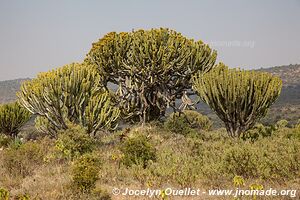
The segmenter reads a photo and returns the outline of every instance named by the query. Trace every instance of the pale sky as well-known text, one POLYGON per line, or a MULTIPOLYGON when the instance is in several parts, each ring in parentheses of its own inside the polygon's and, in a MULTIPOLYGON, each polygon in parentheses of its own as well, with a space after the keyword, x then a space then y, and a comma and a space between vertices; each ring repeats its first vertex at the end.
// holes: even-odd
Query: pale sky
POLYGON ((104 1, 98 0, 0 0, 0 80, 33 77, 39 72, 49 70, 69 63, 82 61, 91 47, 92 42, 96 41, 105 34, 112 31, 128 31, 141 28, 145 29, 166 27, 176 30, 189 38, 200 39, 218 51, 218 59, 231 67, 254 68, 267 67, 300 63, 300 0, 189 0, 108 0, 104 1))

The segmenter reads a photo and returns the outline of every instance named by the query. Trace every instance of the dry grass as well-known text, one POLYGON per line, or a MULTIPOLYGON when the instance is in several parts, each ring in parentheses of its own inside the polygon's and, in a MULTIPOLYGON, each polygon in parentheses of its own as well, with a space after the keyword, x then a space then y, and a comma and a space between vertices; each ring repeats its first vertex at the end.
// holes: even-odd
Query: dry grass
MULTIPOLYGON (((145 197, 131 197, 120 195, 114 196, 111 192, 115 187, 123 189, 127 188, 134 189, 144 189, 148 188, 157 189, 162 189, 170 187, 178 189, 189 187, 202 190, 215 189, 230 189, 234 188, 231 174, 220 174, 221 165, 216 158, 221 157, 229 147, 236 144, 228 139, 223 129, 202 133, 206 135, 200 139, 194 138, 187 138, 181 135, 173 134, 161 129, 160 127, 152 126, 140 127, 132 127, 127 137, 132 137, 137 132, 141 132, 148 136, 153 142, 158 152, 158 160, 145 169, 140 166, 127 167, 121 164, 121 154, 118 149, 119 141, 118 133, 111 135, 106 135, 101 138, 102 143, 97 148, 96 152, 102 160, 101 169, 99 172, 99 179, 96 183, 96 190, 106 191, 110 194, 112 199, 150 199, 145 197), (212 151, 213 154, 211 159, 207 158, 203 161, 195 159, 199 152, 195 151, 195 144, 198 140, 203 142, 202 148, 206 148, 202 151, 212 151)), ((0 171, 0 186, 9 190, 12 197, 21 194, 28 194, 31 198, 52 200, 61 199, 100 199, 98 193, 92 194, 80 194, 72 189, 72 179, 69 169, 72 161, 65 159, 64 160, 53 158, 53 141, 45 140, 35 142, 43 146, 43 152, 44 160, 42 164, 27 162, 28 165, 32 165, 34 169, 32 173, 24 177, 10 174, 2 167, 0 171)), ((246 179, 244 188, 248 188, 252 183, 258 183, 264 186, 264 188, 293 189, 300 191, 300 179, 296 177, 292 178, 262 179, 258 177, 251 177, 246 179)), ((191 200, 196 199, 232 199, 234 198, 216 197, 209 197, 207 194, 195 197, 172 197, 167 199, 187 199, 191 200)), ((269 198, 265 197, 259 199, 292 199, 283 196, 269 198)), ((263 140, 255 145, 263 144, 272 145, 272 141, 263 140)), ((3 153, 8 149, 5 149, 0 152, 0 165, 3 165, 3 153)), ((272 138, 274 144, 278 139, 272 138)), ((162 199, 160 196, 153 199, 162 199)), ((299 174, 300 169, 295 169, 299 174)))

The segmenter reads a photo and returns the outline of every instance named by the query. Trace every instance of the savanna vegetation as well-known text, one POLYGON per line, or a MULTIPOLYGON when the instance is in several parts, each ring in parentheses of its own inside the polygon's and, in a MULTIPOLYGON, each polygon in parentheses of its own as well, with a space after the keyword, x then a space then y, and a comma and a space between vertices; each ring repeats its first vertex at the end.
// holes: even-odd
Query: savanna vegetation
MULTIPOLYGON (((18 92, 18 102, 0 106, 0 199, 127 199, 135 197, 121 196, 112 196, 112 188, 146 189, 147 188, 160 189, 171 187, 179 189, 189 187, 202 189, 259 188, 300 189, 300 121, 292 125, 286 120, 279 120, 275 123, 262 124, 261 120, 267 115, 268 110, 280 95, 282 84, 281 78, 266 72, 230 69, 222 63, 215 64, 217 53, 202 42, 187 38, 172 30, 162 28, 149 30, 140 30, 127 33, 109 33, 95 43, 83 62, 70 64, 39 75, 34 79, 25 81, 18 92), (194 110, 198 100, 205 102, 216 114, 224 124, 222 128, 214 128, 212 119, 194 110), (35 119, 35 126, 21 127, 31 118, 35 119), (198 99, 192 101, 188 95, 197 95, 198 99)), ((200 196, 202 197, 185 197, 189 199, 213 199, 218 197, 200 196)), ((157 199, 171 199, 162 193, 154 197, 157 199)), ((259 199, 256 195, 238 199, 259 199)), ((276 199, 291 198, 280 196, 276 199)), ((277 197, 261 197, 273 199, 277 197)))

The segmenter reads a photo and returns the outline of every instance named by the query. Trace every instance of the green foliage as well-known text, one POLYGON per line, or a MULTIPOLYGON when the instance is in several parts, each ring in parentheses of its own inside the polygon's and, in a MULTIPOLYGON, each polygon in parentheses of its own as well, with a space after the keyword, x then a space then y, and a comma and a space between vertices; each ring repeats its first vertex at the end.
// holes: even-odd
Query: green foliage
POLYGON ((104 76, 103 80, 104 84, 111 83, 118 85, 117 93, 122 110, 127 119, 134 120, 138 119, 143 122, 153 120, 165 115, 165 111, 168 106, 175 107, 175 100, 181 98, 184 91, 191 89, 190 77, 198 71, 206 72, 213 68, 217 56, 216 51, 212 51, 209 46, 200 41, 195 41, 192 39, 188 39, 175 31, 164 28, 160 29, 141 30, 130 32, 123 32, 119 33, 113 32, 109 33, 92 45, 92 48, 86 57, 85 62, 94 64, 98 67, 98 71, 104 76))
POLYGON ((261 137, 269 137, 273 134, 275 130, 277 130, 276 126, 264 126, 263 124, 257 123, 254 127, 248 130, 242 134, 242 139, 245 140, 249 140, 253 142, 258 140, 260 136, 261 137))
POLYGON ((45 153, 42 144, 40 144, 32 142, 28 142, 24 144, 23 144, 16 148, 9 148, 4 150, 2 156, 2 166, 5 171, 9 174, 13 176, 19 176, 24 177, 32 174, 35 168, 39 165, 43 163, 43 158, 45 153))
POLYGON ((6 135, 0 133, 0 148, 3 147, 8 147, 10 143, 11 143, 13 139, 10 137, 6 135))
POLYGON ((278 128, 284 128, 288 125, 288 121, 283 119, 284 120, 277 121, 275 126, 278 128))
POLYGON ((29 194, 25 193, 26 194, 21 194, 16 196, 16 199, 19 200, 30 200, 31 199, 29 194))
POLYGON ((291 129, 287 135, 287 138, 294 139, 298 139, 300 142, 300 124, 296 125, 293 129, 291 129))
POLYGON ((18 102, 13 102, 15 103, 3 104, 5 105, 0 105, 0 132, 1 132, 9 136, 16 137, 19 132, 21 127, 30 119, 31 114, 24 108, 20 106, 18 102))
POLYGON ((239 137, 244 132, 253 127, 258 120, 265 116, 269 107, 273 104, 280 94, 282 83, 281 79, 268 73, 241 70, 239 69, 230 69, 221 63, 217 68, 205 74, 200 73, 193 77, 193 87, 198 93, 202 100, 210 106, 224 123, 229 135, 233 137, 239 137))
POLYGON ((188 110, 186 110, 181 113, 172 113, 167 119, 164 125, 166 129, 172 132, 184 135, 188 135, 192 133, 196 132, 200 130, 208 130, 211 128, 212 124, 208 117, 201 114, 196 111, 188 110))
POLYGON ((233 183, 235 187, 237 187, 244 186, 245 182, 244 178, 241 176, 235 176, 233 179, 233 183))
POLYGON ((57 133, 60 129, 56 127, 53 123, 50 123, 52 122, 48 120, 48 118, 41 116, 37 116, 35 119, 35 126, 36 130, 44 134, 51 135, 49 136, 56 137, 57 135, 57 133))
POLYGON ((257 175, 257 167, 256 162, 257 164, 258 157, 253 151, 249 145, 247 144, 242 145, 240 144, 228 149, 224 152, 223 164, 225 172, 230 174, 234 174, 245 177, 256 177, 257 175))
POLYGON ((120 111, 115 105, 113 96, 100 85, 101 77, 98 73, 95 67, 83 64, 78 64, 74 63, 49 72, 41 73, 34 79, 24 82, 18 95, 23 106, 27 108, 31 112, 40 116, 40 117, 36 119, 37 127, 40 130, 49 132, 53 134, 58 130, 67 129, 67 123, 70 122, 80 125, 87 128, 88 133, 94 134, 100 129, 114 129, 116 126, 120 111))
POLYGON ((137 165, 141 165, 145 168, 146 168, 150 160, 155 162, 156 158, 156 150, 152 143, 151 143, 149 138, 148 138, 144 135, 137 133, 136 135, 125 140, 125 142, 121 144, 120 149, 121 151, 124 155, 122 159, 123 164, 127 166, 137 165))
POLYGON ((179 117, 170 116, 166 121, 164 124, 164 127, 168 130, 174 133, 185 135, 185 136, 190 134, 193 130, 190 126, 190 125, 185 118, 181 116, 179 117))
POLYGON ((5 188, 0 188, 0 200, 9 200, 10 195, 8 190, 4 189, 5 188))
POLYGON ((75 189, 84 193, 88 193, 93 189, 95 188, 95 184, 98 179, 98 174, 100 169, 100 165, 101 163, 97 155, 93 154, 84 154, 76 160, 74 162, 71 169, 71 173, 73 181, 73 185, 75 189))
POLYGON ((95 146, 95 142, 94 141, 86 132, 81 126, 77 125, 69 125, 69 129, 62 131, 59 132, 58 138, 56 141, 55 146, 58 151, 62 153, 63 157, 71 158, 72 160, 75 156, 76 157, 80 156, 86 153, 92 152, 95 146))

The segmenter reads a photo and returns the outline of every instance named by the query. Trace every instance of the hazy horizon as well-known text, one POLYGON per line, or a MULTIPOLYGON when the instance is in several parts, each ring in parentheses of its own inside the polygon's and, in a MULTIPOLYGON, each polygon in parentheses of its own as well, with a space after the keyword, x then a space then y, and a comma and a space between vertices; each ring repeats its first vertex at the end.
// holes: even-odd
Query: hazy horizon
POLYGON ((1 29, 0 62, 0 81, 21 78, 32 78, 39 72, 45 71, 71 63, 82 61, 94 42, 110 31, 127 31, 136 30, 141 28, 145 29, 165 27, 181 32, 184 36, 209 43, 213 49, 218 50, 218 59, 231 67, 240 67, 248 69, 264 67, 270 67, 300 63, 300 34, 300 0, 294 0, 281 1, 277 0, 250 1, 242 0, 230 0, 226 1, 208 0, 197 1, 193 0, 181 1, 176 0, 154 1, 137 0, 121 1, 92 1, 66 0, 62 1, 14 0, 0 0, 0 25, 1 29))

